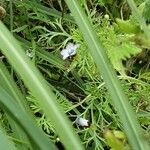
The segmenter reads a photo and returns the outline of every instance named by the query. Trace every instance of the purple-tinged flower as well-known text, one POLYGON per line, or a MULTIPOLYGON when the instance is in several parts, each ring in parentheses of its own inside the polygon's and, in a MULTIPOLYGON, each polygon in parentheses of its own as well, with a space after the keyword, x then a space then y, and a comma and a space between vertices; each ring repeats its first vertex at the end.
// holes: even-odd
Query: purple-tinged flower
POLYGON ((80 46, 80 44, 78 44, 68 43, 65 49, 63 49, 60 53, 62 56, 63 60, 67 59, 67 58, 76 54, 77 48, 81 47, 80 46))
POLYGON ((84 127, 89 127, 90 125, 90 124, 89 120, 85 119, 81 117, 77 118, 75 122, 77 123, 75 124, 79 124, 77 125, 84 127))

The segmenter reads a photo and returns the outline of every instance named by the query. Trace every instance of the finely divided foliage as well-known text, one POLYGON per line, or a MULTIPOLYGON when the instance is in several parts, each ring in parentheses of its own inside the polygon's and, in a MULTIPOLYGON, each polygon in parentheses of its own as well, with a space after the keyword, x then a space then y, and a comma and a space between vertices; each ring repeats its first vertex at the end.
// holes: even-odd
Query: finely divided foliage
POLYGON ((150 0, 114 0, 67 0, 63 1, 57 0, 19 0, 10 1, 0 0, 0 7, 0 78, 0 141, 1 149, 25 150, 68 149, 78 150, 82 149, 101 150, 109 149, 116 150, 149 150, 150 102, 150 72, 149 68, 150 52, 150 0))

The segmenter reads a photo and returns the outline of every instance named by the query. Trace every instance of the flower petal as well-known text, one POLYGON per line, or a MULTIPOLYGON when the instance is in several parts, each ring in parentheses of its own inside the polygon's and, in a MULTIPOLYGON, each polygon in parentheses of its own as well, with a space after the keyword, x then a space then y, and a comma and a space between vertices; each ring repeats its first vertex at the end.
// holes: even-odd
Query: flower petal
POLYGON ((77 118, 76 122, 79 126, 88 127, 89 125, 89 120, 87 120, 83 118, 79 117, 80 118, 77 118))
POLYGON ((63 59, 64 60, 70 56, 72 56, 76 54, 77 48, 79 48, 80 45, 78 44, 68 43, 65 49, 64 49, 59 53, 62 55, 63 59))

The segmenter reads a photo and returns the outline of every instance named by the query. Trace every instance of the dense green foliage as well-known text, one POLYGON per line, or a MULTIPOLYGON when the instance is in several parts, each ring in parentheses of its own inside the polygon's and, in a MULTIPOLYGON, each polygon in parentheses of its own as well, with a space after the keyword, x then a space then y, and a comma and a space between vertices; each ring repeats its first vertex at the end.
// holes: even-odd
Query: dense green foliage
MULTIPOLYGON (((103 76, 98 75, 102 72, 98 68, 90 52, 88 45, 69 10, 68 6, 64 1, 42 0, 35 0, 31 1, 27 0, 0 0, 0 18, 13 35, 18 41, 26 54, 34 66, 39 69, 41 73, 47 82, 43 82, 51 89, 55 95, 57 103, 69 118, 75 131, 79 136, 83 145, 87 149, 96 150, 111 149, 115 150, 124 149, 132 149, 125 132, 115 106, 112 101, 111 95, 108 91, 103 76), (76 54, 63 60, 60 53, 69 43, 80 44, 76 54), (78 117, 86 118, 91 123, 90 127, 82 127, 75 122, 78 117)), ((126 94, 140 124, 145 137, 150 143, 150 104, 150 41, 144 33, 145 31, 136 15, 132 13, 126 1, 122 0, 78 0, 92 24, 93 28, 109 59, 110 63, 115 70, 124 92, 126 94)), ((51 143, 58 144, 58 136, 62 137, 62 143, 64 143, 63 138, 56 127, 57 123, 53 122, 49 117, 45 108, 41 101, 44 103, 44 99, 38 99, 35 92, 30 89, 29 83, 26 83, 15 67, 3 54, 1 54, 0 73, 0 96, 3 101, 0 101, 1 112, 0 119, 0 136, 4 141, 4 146, 7 141, 12 145, 12 149, 31 149, 38 148, 43 149, 46 144, 51 141, 48 147, 51 143), (16 124, 21 116, 17 115, 13 118, 11 114, 11 109, 6 105, 9 101, 5 103, 5 99, 10 99, 10 103, 14 101, 14 108, 16 106, 17 110, 12 110, 14 114, 22 111, 23 117, 29 120, 27 114, 32 118, 31 123, 27 124, 22 119, 22 124, 16 124), (43 145, 39 146, 38 139, 29 143, 30 139, 36 137, 36 134, 31 134, 31 130, 35 133, 39 131, 38 135, 43 136, 43 145), (29 130, 24 129, 29 126, 29 130)), ((150 0, 134 0, 137 6, 141 16, 150 30, 150 0)))

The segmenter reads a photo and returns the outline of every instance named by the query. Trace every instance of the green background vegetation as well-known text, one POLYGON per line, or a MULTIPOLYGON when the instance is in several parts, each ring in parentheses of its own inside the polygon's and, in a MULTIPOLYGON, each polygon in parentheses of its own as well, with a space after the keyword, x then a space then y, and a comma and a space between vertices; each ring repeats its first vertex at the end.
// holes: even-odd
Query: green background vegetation
POLYGON ((51 0, 0 0, 0 47, 1 51, 0 58, 0 140, 1 150, 10 149, 15 150, 39 149, 43 150, 54 149, 62 149, 61 144, 66 149, 81 150, 79 149, 100 150, 110 149, 115 150, 128 150, 132 149, 139 150, 148 150, 150 139, 150 93, 150 0, 126 0, 64 0, 59 0, 55 1, 51 0), (80 45, 75 55, 63 61, 60 51, 65 48, 69 42, 80 45), (87 119, 91 123, 90 127, 83 127, 75 123, 78 116, 87 119), (32 57, 27 56, 27 52, 31 53, 32 57))

